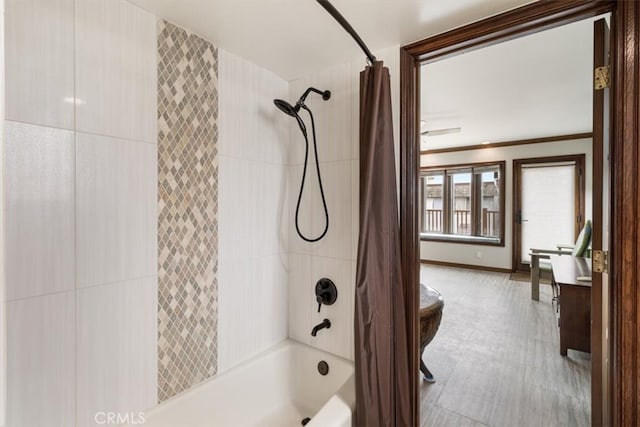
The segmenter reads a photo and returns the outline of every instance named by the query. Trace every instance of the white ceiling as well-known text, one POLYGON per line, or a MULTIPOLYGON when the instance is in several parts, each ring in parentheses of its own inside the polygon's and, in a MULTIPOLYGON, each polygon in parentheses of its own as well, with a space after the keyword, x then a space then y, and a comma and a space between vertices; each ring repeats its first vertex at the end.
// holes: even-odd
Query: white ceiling
POLYGON ((585 20, 424 65, 421 74, 421 116, 429 130, 445 128, 462 127, 461 132, 446 135, 422 137, 422 149, 430 149, 570 134, 592 131, 592 48, 593 20, 585 20))
MULTIPOLYGON (((224 49, 245 58, 274 72, 285 79, 290 80, 308 74, 316 69, 350 61, 361 54, 357 46, 347 34, 315 0, 128 0, 159 16, 190 29, 224 49)), ((530 2, 529 0, 332 0, 333 4, 353 26, 372 51, 421 39, 530 2)))

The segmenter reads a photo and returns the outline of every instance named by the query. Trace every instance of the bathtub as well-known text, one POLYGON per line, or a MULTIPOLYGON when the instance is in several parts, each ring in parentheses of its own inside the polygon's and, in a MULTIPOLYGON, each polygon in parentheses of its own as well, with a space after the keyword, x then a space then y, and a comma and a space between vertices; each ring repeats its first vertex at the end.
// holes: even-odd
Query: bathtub
POLYGON ((354 370, 352 362, 291 340, 286 340, 266 352, 175 397, 153 408, 145 413, 144 427, 273 427, 302 426, 301 421, 307 417, 312 418, 306 427, 351 427, 355 401, 354 370), (327 361, 330 371, 324 376, 317 371, 319 361, 327 361))

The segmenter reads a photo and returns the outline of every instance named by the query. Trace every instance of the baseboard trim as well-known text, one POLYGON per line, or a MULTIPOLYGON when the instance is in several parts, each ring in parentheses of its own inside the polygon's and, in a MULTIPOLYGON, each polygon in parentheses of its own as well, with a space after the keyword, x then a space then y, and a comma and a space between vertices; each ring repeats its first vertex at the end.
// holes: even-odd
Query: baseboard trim
POLYGON ((448 262, 432 260, 421 259, 420 262, 422 264, 436 265, 441 266, 461 268, 477 270, 496 272, 505 273, 511 273, 514 272, 510 269, 499 268, 487 266, 472 265, 468 264, 448 262))

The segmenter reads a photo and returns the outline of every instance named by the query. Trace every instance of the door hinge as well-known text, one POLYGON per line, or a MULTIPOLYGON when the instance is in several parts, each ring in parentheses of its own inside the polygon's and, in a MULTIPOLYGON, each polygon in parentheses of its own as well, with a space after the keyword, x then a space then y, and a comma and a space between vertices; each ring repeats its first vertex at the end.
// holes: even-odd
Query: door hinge
POLYGON ((602 273, 608 273, 608 251, 594 250, 592 252, 592 268, 593 272, 602 273))
POLYGON ((577 219, 577 223, 581 223, 582 221, 582 215, 580 214, 578 214, 577 219))
POLYGON ((594 77, 595 75, 595 82, 594 86, 595 90, 599 90, 610 87, 610 66, 606 65, 607 66, 603 66, 595 68, 594 77))

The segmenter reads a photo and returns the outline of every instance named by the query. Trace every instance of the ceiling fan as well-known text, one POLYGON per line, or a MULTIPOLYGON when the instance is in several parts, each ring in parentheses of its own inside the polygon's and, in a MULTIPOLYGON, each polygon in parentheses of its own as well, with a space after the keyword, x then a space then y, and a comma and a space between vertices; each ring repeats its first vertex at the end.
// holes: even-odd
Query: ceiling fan
POLYGON ((453 133, 457 133, 461 132, 461 127, 446 128, 438 129, 425 129, 427 122, 423 120, 421 122, 421 130, 420 134, 424 136, 436 136, 449 134, 453 133))

